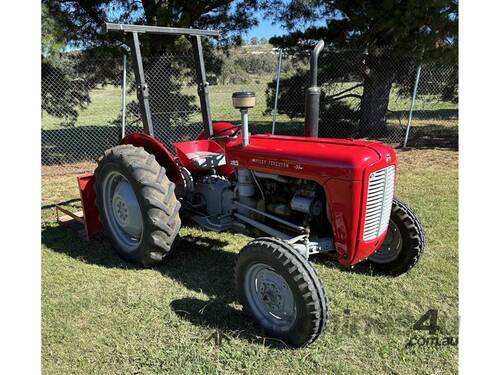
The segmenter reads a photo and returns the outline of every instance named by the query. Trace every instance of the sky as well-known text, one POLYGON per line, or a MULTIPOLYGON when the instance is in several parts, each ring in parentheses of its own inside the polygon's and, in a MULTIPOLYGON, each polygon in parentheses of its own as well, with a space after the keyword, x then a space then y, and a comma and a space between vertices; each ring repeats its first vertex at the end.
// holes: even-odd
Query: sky
POLYGON ((265 19, 263 14, 260 11, 257 17, 259 22, 258 26, 253 28, 244 34, 245 39, 251 39, 252 37, 256 37, 259 39, 264 38, 268 39, 273 36, 277 36, 285 34, 286 30, 282 28, 278 25, 273 25, 271 21, 267 19, 265 19))
MULTIPOLYGON (((259 39, 264 38, 268 39, 273 36, 277 36, 282 35, 287 33, 287 30, 283 28, 278 25, 273 25, 272 21, 265 18, 262 12, 258 12, 257 16, 259 23, 259 25, 251 29, 242 35, 247 41, 253 37, 257 37, 259 39)), ((324 20, 312 23, 313 25, 320 26, 326 24, 324 20)))

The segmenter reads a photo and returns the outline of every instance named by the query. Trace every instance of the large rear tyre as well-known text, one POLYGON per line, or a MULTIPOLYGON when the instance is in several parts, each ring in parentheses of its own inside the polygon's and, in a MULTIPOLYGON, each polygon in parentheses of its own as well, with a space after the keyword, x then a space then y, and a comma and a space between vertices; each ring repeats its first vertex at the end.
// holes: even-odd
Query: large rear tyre
POLYGON ((99 212, 99 217, 106 234, 118 255, 124 259, 145 266, 150 266, 161 262, 171 251, 181 226, 179 215, 180 204, 174 194, 175 184, 166 177, 165 169, 159 165, 154 156, 148 153, 141 147, 136 147, 132 145, 120 145, 106 151, 98 163, 95 173, 96 204, 99 212))
POLYGON ((235 284, 237 293, 245 311, 249 312, 269 336, 277 338, 294 347, 302 347, 310 344, 318 338, 324 331, 328 314, 328 307, 327 300, 322 282, 311 264, 290 245, 283 241, 275 238, 258 238, 245 246, 239 254, 235 269, 235 284))
POLYGON ((393 276, 398 276, 408 271, 416 265, 423 255, 425 244, 425 234, 421 223, 414 211, 401 201, 394 198, 388 230, 382 246, 373 254, 368 259, 369 264, 377 273, 393 276))

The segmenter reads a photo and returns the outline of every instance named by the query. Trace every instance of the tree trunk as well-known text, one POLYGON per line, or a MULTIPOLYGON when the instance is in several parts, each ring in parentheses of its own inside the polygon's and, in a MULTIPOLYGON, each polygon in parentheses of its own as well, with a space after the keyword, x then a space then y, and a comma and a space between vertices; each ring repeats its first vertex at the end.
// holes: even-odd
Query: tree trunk
POLYGON ((386 122, 386 116, 392 84, 395 78, 395 73, 391 67, 377 64, 377 70, 370 69, 369 73, 365 76, 363 92, 361 100, 360 117, 360 130, 359 135, 362 137, 379 137, 385 135, 387 131, 386 122))

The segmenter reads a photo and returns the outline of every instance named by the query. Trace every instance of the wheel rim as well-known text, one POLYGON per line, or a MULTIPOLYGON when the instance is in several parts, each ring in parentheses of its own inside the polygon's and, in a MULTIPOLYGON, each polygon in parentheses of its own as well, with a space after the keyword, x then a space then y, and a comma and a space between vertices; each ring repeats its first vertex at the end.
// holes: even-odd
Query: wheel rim
POLYGON ((382 245, 378 250, 369 257, 370 260, 376 263, 381 263, 379 264, 388 263, 393 261, 400 255, 402 248, 402 238, 401 233, 397 225, 391 220, 389 224, 386 236, 382 245))
POLYGON ((143 221, 139 203, 130 182, 118 171, 112 171, 105 176, 103 183, 103 190, 104 212, 107 223, 113 237, 119 244, 121 249, 126 252, 132 252, 138 248, 143 234, 143 221))
POLYGON ((281 276, 272 268, 267 265, 261 263, 257 263, 250 266, 245 275, 245 291, 251 310, 259 321, 264 322, 268 326, 277 326, 285 330, 289 329, 294 323, 297 315, 295 302, 293 294, 286 280, 281 276))

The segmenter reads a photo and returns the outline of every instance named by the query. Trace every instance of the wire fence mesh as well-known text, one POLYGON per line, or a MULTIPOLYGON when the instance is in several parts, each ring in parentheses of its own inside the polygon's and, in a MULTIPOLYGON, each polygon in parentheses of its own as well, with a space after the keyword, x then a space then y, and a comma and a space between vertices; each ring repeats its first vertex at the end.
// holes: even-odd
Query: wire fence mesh
MULTIPOLYGON (((42 63, 42 174, 60 174, 91 171, 104 151, 118 143, 122 133, 122 93, 123 59, 82 58, 78 56, 64 56, 54 61, 42 63)), ((335 138, 369 138, 396 145, 401 144, 405 137, 418 64, 416 58, 383 56, 376 60, 360 51, 325 51, 321 54, 318 81, 322 89, 320 115, 319 136, 335 138)), ((176 142, 194 139, 203 128, 196 87, 193 55, 188 52, 144 58, 144 70, 149 89, 151 113, 156 137, 169 148, 176 142)), ((217 74, 208 73, 211 109, 213 121, 239 122, 240 114, 231 106, 231 94, 236 91, 255 91, 257 105, 250 112, 250 129, 252 133, 270 133, 273 121, 273 108, 275 99, 277 51, 250 50, 226 56, 217 74)), ((457 97, 458 69, 456 65, 428 64, 422 66, 409 134, 409 146, 456 147, 458 135, 458 114, 457 97)), ((275 128, 276 134, 303 135, 304 97, 309 78, 307 56, 283 53, 275 128)), ((126 134, 142 130, 131 58, 127 58, 125 97, 126 134)))

